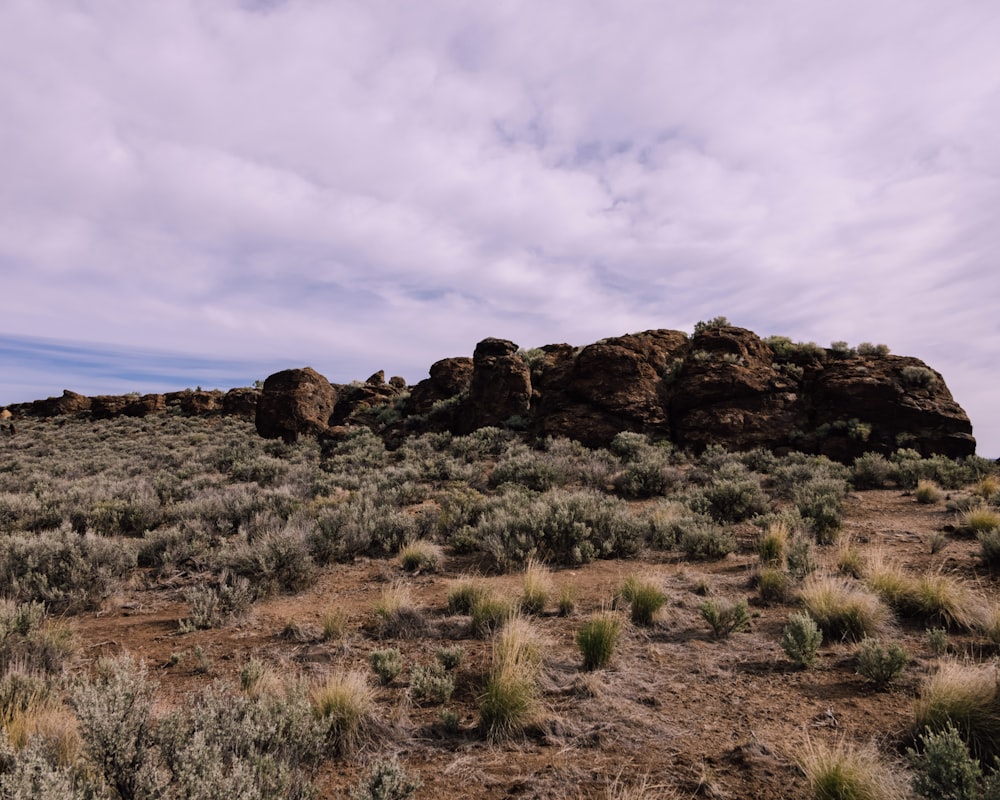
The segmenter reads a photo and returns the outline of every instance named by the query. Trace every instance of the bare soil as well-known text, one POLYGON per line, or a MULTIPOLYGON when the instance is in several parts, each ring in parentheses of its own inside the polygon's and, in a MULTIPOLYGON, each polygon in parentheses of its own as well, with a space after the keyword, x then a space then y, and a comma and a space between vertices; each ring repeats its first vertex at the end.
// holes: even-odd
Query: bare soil
MULTIPOLYGON (((747 525, 739 553, 717 562, 685 563, 674 553, 651 553, 638 560, 606 561, 552 573, 555 584, 572 583, 579 593, 575 613, 559 618, 553 609, 535 620, 547 640, 543 714, 522 739, 491 745, 477 730, 476 700, 490 661, 490 642, 470 636, 467 618, 448 615, 447 594, 450 582, 478 571, 476 561, 452 555, 435 574, 408 576, 394 560, 369 560, 327 568, 309 591, 257 603, 249 615, 222 629, 180 634, 177 622, 189 612, 179 590, 198 576, 155 582, 142 575, 96 613, 73 618, 85 668, 100 655, 127 651, 145 660, 159 684, 158 701, 164 708, 189 702, 196 689, 215 679, 234 682, 249 656, 272 661, 284 676, 321 676, 336 668, 368 670, 368 653, 377 648, 399 647, 408 665, 433 662, 436 647, 459 642, 467 652, 449 708, 461 715, 460 731, 447 733, 436 707, 420 707, 408 701, 405 672, 393 685, 377 690, 384 728, 376 742, 349 760, 330 759, 316 778, 324 798, 354 785, 371 759, 396 754, 423 782, 419 798, 602 798, 611 782, 628 785, 643 778, 683 796, 760 799, 808 797, 805 782, 795 765, 794 756, 805 740, 874 740, 885 755, 902 765, 920 682, 934 664, 923 621, 897 621, 891 634, 913 657, 901 681, 885 692, 875 692, 855 670, 856 643, 825 641, 814 669, 797 670, 779 646, 780 633, 796 603, 763 604, 750 582, 757 560, 747 525), (575 633, 591 612, 610 605, 617 586, 631 573, 659 577, 671 598, 652 629, 628 628, 608 670, 581 672, 575 633), (429 633, 416 639, 380 641, 371 634, 372 608, 385 586, 405 581, 429 622, 429 633), (705 593, 721 600, 749 599, 753 618, 751 630, 716 641, 697 611, 705 593), (350 629, 345 641, 324 643, 318 636, 322 614, 339 608, 349 613, 350 629)), ((878 546, 913 570, 942 569, 965 577, 996 602, 999 582, 978 566, 976 541, 954 538, 933 556, 927 538, 955 521, 942 505, 924 507, 898 489, 851 494, 841 538, 850 537, 863 549, 878 546)), ((952 632, 949 645, 953 653, 988 659, 996 654, 980 637, 952 632)), ((837 545, 817 549, 824 569, 836 570, 837 545)), ((484 579, 519 594, 519 576, 493 576, 484 579)))

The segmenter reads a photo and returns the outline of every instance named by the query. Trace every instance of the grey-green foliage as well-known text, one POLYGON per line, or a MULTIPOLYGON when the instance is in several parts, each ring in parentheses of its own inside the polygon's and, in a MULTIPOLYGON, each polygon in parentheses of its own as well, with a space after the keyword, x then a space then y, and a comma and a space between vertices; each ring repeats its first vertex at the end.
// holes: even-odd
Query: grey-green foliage
POLYGON ((794 498, 796 506, 803 519, 807 520, 820 543, 832 543, 842 523, 843 500, 847 490, 846 482, 838 478, 825 477, 814 479, 794 489, 794 498))
POLYGON ((878 639, 865 637, 862 641, 857 652, 857 670, 859 674, 874 684, 875 688, 881 690, 899 678, 909 661, 909 655, 899 644, 891 643, 885 648, 878 639))
POLYGON ((786 654, 799 666, 805 668, 812 665, 823 639, 822 633, 815 621, 806 613, 794 613, 789 616, 788 622, 783 631, 780 643, 786 654))
POLYGON ((91 787, 86 786, 84 781, 79 779, 71 767, 57 765, 44 751, 43 745, 37 740, 33 740, 24 748, 16 751, 10 744, 5 731, 0 730, 0 800, 80 800, 91 795, 91 787))
POLYGON ((857 457, 853 464, 851 480, 854 487, 858 489, 870 489, 883 488, 891 481, 896 479, 897 471, 894 465, 881 453, 870 452, 857 457))
POLYGON ((478 547, 490 555, 498 568, 508 571, 521 568, 532 556, 554 564, 583 564, 598 558, 628 557, 638 553, 648 526, 630 512, 625 503, 592 492, 554 489, 539 495, 531 495, 519 492, 507 492, 481 516, 469 534, 478 547))
POLYGON ((439 663, 434 663, 426 666, 418 664, 411 669, 409 689, 410 695, 417 704, 444 704, 450 699, 455 687, 455 678, 439 663))
POLYGON ((936 732, 927 730, 918 737, 917 749, 908 748, 907 755, 914 770, 913 788, 918 795, 933 800, 980 800, 981 796, 979 788, 983 774, 978 760, 971 757, 967 746, 954 726, 949 722, 943 730, 936 732))
POLYGON ((768 499, 756 477, 742 470, 725 470, 717 473, 715 479, 707 486, 691 495, 688 500, 688 505, 697 513, 706 514, 718 523, 734 523, 765 512, 768 507, 768 499))
POLYGON ((689 560, 710 560, 722 558, 735 550, 736 544, 735 539, 731 531, 717 524, 707 517, 699 515, 691 515, 674 521, 669 526, 674 534, 679 548, 689 560))
POLYGON ((80 724, 81 737, 87 755, 109 788, 122 800, 142 800, 156 797, 160 779, 156 765, 155 729, 152 708, 155 685, 148 680, 146 667, 128 656, 113 659, 100 659, 94 678, 82 682, 70 698, 80 724))
POLYGON ((93 535, 78 536, 64 529, 26 536, 22 534, 0 537, 0 582, 7 596, 22 601, 44 601, 55 612, 87 610, 94 608, 110 593, 118 580, 129 573, 136 565, 134 549, 93 535))
POLYGON ((396 758, 388 760, 379 759, 372 766, 366 776, 362 777, 358 784, 352 791, 350 795, 350 800, 405 800, 413 795, 423 784, 418 779, 410 777, 396 758))
POLYGON ((187 587, 183 592, 184 600, 192 606, 189 615, 181 624, 181 629, 185 631, 220 627, 232 618, 242 615, 250 608, 254 599, 254 593, 247 578, 236 576, 224 572, 215 585, 198 585, 187 587))
POLYGON ((488 479, 491 486, 499 486, 505 483, 514 483, 536 491, 544 491, 565 482, 565 478, 544 452, 526 450, 510 454, 498 463, 488 479))
POLYGON ((403 668, 403 661, 401 653, 397 648, 387 648, 373 651, 369 655, 369 663, 373 671, 382 685, 389 685, 399 675, 403 668))

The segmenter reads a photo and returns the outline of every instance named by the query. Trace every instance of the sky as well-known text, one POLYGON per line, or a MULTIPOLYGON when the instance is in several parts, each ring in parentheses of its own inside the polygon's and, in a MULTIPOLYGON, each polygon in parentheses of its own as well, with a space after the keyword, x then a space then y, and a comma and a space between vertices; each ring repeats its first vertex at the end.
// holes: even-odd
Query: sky
POLYGON ((972 420, 981 456, 1000 457, 1000 313, 1000 224, 1000 4, 993 0, 501 0, 211 0, 0 0, 0 405, 60 394, 65 387, 87 394, 248 385, 282 368, 311 365, 336 383, 362 379, 380 369, 416 383, 439 358, 471 354, 478 340, 496 335, 528 348, 561 341, 581 345, 609 336, 656 328, 686 329, 718 315, 758 333, 820 343, 870 341, 922 359, 939 372, 972 420))

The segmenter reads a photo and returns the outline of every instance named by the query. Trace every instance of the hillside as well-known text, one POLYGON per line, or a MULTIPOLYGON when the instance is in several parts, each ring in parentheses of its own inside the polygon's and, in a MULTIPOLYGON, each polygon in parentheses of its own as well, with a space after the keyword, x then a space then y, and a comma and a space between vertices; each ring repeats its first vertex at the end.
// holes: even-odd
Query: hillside
MULTIPOLYGON (((525 442, 517 432, 487 425, 460 436, 449 432, 413 433, 392 449, 368 427, 351 426, 321 440, 264 441, 249 418, 173 411, 140 417, 18 416, 15 435, 0 437, 0 583, 7 587, 0 652, 3 723, 15 745, 0 758, 0 790, 44 784, 46 797, 82 797, 93 788, 110 796, 209 797, 220 784, 247 797, 345 797, 376 763, 392 763, 423 783, 414 797, 552 798, 649 797, 811 798, 800 764, 807 750, 843 742, 873 747, 877 762, 902 780, 920 702, 937 676, 959 668, 994 681, 1000 634, 1000 595, 995 574, 1000 558, 1000 491, 995 464, 973 457, 956 460, 904 450, 839 464, 823 456, 707 447, 697 457, 629 431, 592 450, 559 436, 525 442), (783 631, 804 608, 826 629, 813 664, 803 669, 782 646, 783 631), (859 661, 864 633, 907 651, 898 675, 882 689, 859 661), (599 622, 620 630, 607 664, 587 671, 577 638, 599 622), (850 595, 823 606, 816 593, 831 581, 850 595)), ((985 725, 1000 725, 1000 710, 987 701, 985 725)), ((985 757, 997 740, 979 739, 985 757)))

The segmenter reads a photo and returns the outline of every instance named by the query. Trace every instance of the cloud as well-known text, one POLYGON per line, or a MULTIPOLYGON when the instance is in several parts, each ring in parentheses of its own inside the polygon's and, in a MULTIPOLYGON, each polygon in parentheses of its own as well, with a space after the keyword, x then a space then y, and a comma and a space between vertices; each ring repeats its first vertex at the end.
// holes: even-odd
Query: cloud
POLYGON ((148 3, 12 0, 0 9, 0 328, 9 337, 132 346, 193 359, 366 368, 330 377, 348 381, 381 367, 417 380, 439 356, 469 353, 479 337, 500 334, 527 345, 594 338, 649 327, 684 327, 719 314, 759 331, 826 343, 833 339, 887 341, 896 352, 918 355, 943 372, 997 455, 1000 444, 983 391, 1000 351, 1000 326, 988 302, 1000 289, 992 258, 999 241, 991 215, 1000 200, 1000 79, 994 65, 1000 18, 987 0, 956 5, 929 0, 827 6, 772 0, 752 4, 573 1, 467 5, 445 0, 356 4, 311 0, 148 3))

